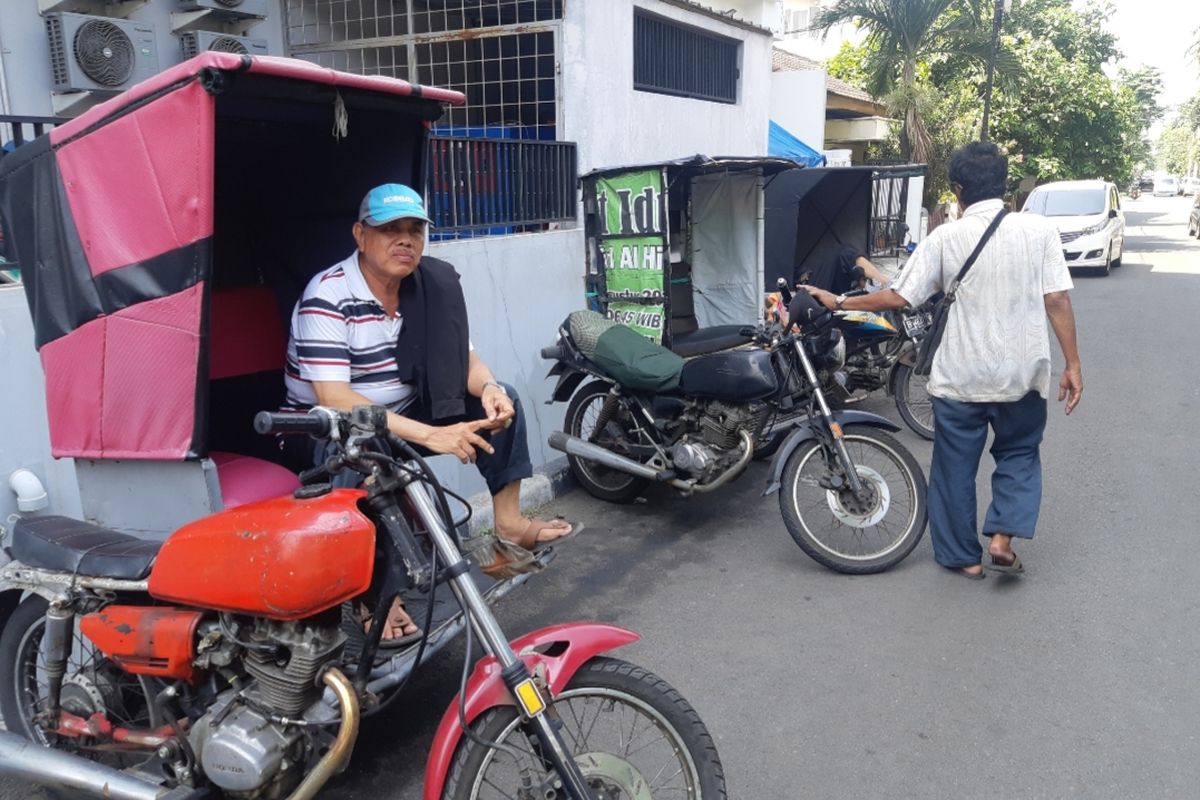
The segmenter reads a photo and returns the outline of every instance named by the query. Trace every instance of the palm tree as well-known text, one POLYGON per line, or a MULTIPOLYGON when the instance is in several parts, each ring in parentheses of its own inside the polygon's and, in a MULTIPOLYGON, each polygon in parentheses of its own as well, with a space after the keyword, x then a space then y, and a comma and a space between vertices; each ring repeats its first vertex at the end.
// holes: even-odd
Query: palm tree
POLYGON ((929 89, 918 80, 918 64, 937 57, 964 58, 986 62, 989 46, 980 18, 989 4, 983 0, 838 0, 833 5, 823 8, 813 20, 812 29, 827 33, 834 26, 853 21, 866 30, 868 89, 875 96, 884 98, 889 106, 904 119, 900 139, 901 154, 909 161, 927 163, 934 145, 922 115, 930 100, 929 89))

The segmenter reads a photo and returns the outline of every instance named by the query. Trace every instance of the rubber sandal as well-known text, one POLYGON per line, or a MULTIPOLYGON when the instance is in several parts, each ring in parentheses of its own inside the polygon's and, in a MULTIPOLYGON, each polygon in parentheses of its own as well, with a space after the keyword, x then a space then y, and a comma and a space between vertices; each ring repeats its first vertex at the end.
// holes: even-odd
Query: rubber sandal
POLYGON ((1020 574, 1024 572, 1023 565, 1016 553, 1012 551, 1012 558, 1011 562, 1000 561, 997 556, 989 554, 991 562, 988 567, 988 570, 1003 574, 1020 574))
POLYGON ((982 570, 977 573, 968 572, 967 567, 943 567, 969 580, 981 580, 987 577, 986 572, 982 570))
POLYGON ((583 525, 579 523, 571 523, 561 518, 556 518, 549 520, 534 517, 529 520, 525 529, 514 540, 501 537, 510 543, 531 551, 539 550, 568 540, 578 535, 583 530, 583 525), (571 528, 568 533, 543 541, 538 541, 538 534, 548 529, 553 530, 560 529, 556 523, 565 523, 571 528))

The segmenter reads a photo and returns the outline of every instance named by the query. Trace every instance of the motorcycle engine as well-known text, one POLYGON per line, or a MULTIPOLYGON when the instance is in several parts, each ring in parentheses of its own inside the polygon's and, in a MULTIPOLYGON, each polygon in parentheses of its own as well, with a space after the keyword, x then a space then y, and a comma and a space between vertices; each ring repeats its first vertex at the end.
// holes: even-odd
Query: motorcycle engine
POLYGON ((768 411, 764 404, 734 405, 719 401, 709 401, 700 410, 695 420, 698 436, 685 436, 671 448, 671 458, 675 468, 700 480, 706 480, 740 454, 741 440, 740 431, 744 429, 754 434, 768 411))
POLYGON ((302 779, 314 749, 306 737, 304 726, 284 723, 284 718, 297 719, 320 698, 323 690, 317 679, 322 667, 338 656, 347 637, 334 627, 314 627, 301 622, 279 622, 256 620, 237 631, 238 640, 252 646, 244 652, 244 668, 252 680, 245 688, 224 691, 192 729, 188 737, 204 775, 227 795, 248 800, 274 800, 288 795, 302 779))

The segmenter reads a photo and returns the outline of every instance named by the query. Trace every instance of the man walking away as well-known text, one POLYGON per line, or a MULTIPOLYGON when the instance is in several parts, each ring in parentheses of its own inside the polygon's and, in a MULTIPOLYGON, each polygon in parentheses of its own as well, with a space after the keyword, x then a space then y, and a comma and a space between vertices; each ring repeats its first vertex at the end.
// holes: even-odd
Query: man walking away
MULTIPOLYGON (((994 435, 992 489, 993 498, 982 526, 988 538, 989 570, 1020 574, 1024 567, 1011 545, 1012 538, 1032 539, 1035 531, 1042 491, 1040 447, 1046 421, 1051 369, 1048 328, 1053 328, 1066 360, 1057 395, 1069 415, 1081 400, 1083 386, 1073 312, 1068 292, 1073 286, 1055 227, 1040 215, 1011 214, 1003 218, 959 286, 955 303, 951 305, 943 339, 933 361, 928 390, 934 401, 935 438, 929 485, 929 514, 935 557, 939 564, 973 580, 985 577, 982 548, 978 535, 975 486, 979 463, 990 427, 994 435)), ((921 242, 892 288, 852 299, 811 288, 810 293, 830 309, 879 310, 916 306, 950 286, 1003 205, 1008 160, 993 143, 975 142, 954 152, 948 174, 963 215, 957 221, 939 226, 921 242)))

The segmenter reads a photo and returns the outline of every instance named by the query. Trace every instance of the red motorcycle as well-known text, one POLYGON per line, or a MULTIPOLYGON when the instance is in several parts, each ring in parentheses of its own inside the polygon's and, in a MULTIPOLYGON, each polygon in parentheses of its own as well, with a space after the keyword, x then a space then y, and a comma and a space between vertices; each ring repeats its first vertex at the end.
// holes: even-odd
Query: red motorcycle
POLYGON ((0 600, 27 595, 12 611, 0 636, 0 707, 9 733, 0 733, 0 772, 81 794, 135 800, 213 797, 309 798, 348 763, 362 716, 390 705, 430 644, 425 639, 398 654, 381 643, 382 621, 397 594, 448 585, 462 611, 431 633, 432 611, 424 618, 426 637, 466 629, 468 664, 475 636, 486 652, 438 727, 426 772, 424 798, 572 798, 726 798, 722 769, 711 737, 693 708, 668 684, 642 667, 599 654, 636 640, 638 634, 609 625, 582 622, 553 626, 508 641, 489 607, 482 578, 461 553, 445 491, 419 456, 401 440, 391 440, 404 461, 374 451, 367 443, 387 434, 384 408, 363 406, 348 415, 320 408, 306 414, 259 414, 254 425, 261 433, 306 433, 335 443, 325 471, 354 470, 364 477, 362 489, 334 489, 312 480, 288 496, 243 505, 187 524, 159 544, 62 517, 25 518, 13 528, 12 562, 0 569, 0 600), (352 610, 364 605, 374 611, 367 631, 352 610))

